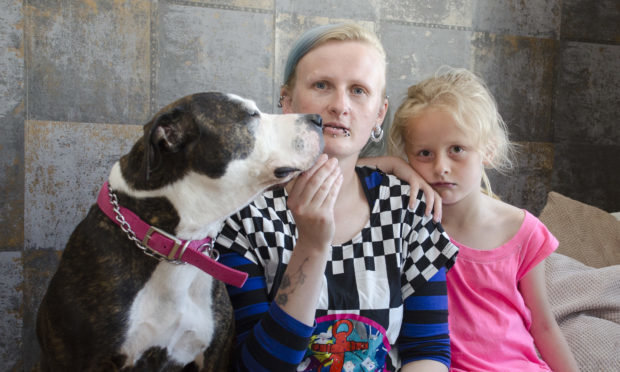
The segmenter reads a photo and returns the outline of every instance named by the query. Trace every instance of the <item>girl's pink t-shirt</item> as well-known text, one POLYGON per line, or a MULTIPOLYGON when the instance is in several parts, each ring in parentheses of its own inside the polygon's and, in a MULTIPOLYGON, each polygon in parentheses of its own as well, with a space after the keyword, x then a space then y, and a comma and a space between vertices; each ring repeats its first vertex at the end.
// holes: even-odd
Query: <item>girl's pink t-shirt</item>
POLYGON ((449 323, 451 346, 451 371, 550 371, 549 366, 537 356, 533 339, 530 333, 531 315, 518 288, 518 283, 528 272, 552 253, 558 247, 558 241, 536 217, 525 210, 525 217, 520 229, 512 239, 500 247, 490 250, 476 250, 453 241, 460 249, 455 265, 448 271, 447 280, 449 307, 449 323))

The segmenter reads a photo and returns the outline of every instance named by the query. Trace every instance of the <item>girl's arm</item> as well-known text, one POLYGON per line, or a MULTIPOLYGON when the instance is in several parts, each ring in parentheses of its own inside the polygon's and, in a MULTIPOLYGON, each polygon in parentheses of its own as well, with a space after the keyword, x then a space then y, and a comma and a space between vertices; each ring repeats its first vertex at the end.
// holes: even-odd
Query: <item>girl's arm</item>
POLYGON ((548 302, 545 281, 545 265, 543 260, 521 279, 519 285, 519 289, 524 299, 527 306, 531 310, 532 322, 530 332, 534 340, 535 344, 543 359, 553 371, 578 371, 579 369, 576 361, 552 313, 548 302))
POLYGON ((419 190, 422 190, 426 198, 427 204, 425 214, 429 216, 432 212, 435 221, 440 222, 442 215, 442 198, 408 163, 399 157, 387 156, 380 157, 360 158, 357 163, 359 165, 373 167, 387 173, 392 174, 405 181, 410 185, 411 189, 410 195, 411 195, 409 207, 413 208, 419 190))

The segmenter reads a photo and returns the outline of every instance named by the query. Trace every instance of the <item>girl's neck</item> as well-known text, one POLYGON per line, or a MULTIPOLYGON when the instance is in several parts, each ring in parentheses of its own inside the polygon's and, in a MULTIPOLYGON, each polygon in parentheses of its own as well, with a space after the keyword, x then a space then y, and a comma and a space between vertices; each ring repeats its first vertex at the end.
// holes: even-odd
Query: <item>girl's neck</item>
POLYGON ((442 224, 445 226, 464 227, 474 221, 479 221, 484 214, 486 208, 482 205, 485 203, 485 195, 480 192, 474 192, 463 199, 451 205, 442 204, 442 224))
POLYGON ((498 200, 492 198, 482 193, 478 192, 452 205, 443 205, 443 211, 442 224, 450 237, 460 243, 477 250, 490 250, 498 247, 506 243, 519 231, 525 215, 522 210, 498 200))

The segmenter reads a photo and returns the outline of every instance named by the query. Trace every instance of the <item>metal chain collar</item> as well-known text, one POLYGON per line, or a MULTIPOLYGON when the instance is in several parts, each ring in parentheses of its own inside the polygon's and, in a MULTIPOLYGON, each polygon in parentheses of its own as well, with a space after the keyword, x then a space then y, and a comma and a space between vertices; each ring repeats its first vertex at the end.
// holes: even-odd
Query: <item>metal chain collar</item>
POLYGON ((149 247, 143 244, 141 240, 137 238, 135 232, 131 228, 130 224, 126 221, 120 210, 117 197, 112 188, 108 184, 109 192, 110 202, 116 215, 116 219, 120 224, 121 229, 125 232, 129 239, 135 243, 137 247, 141 249, 143 253, 160 261, 166 261, 175 264, 184 264, 186 263, 179 260, 174 259, 170 259, 166 256, 161 254, 158 252, 153 250, 149 247))

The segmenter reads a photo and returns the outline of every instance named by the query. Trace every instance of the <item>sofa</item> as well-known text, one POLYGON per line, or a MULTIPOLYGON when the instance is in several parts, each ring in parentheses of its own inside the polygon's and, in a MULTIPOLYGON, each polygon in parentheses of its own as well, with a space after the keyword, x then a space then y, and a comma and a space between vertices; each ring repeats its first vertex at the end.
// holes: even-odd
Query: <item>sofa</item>
POLYGON ((581 371, 620 371, 620 213, 610 213, 567 197, 555 192, 550 192, 545 206, 538 217, 559 240, 559 247, 545 262, 547 292, 552 311, 569 344, 581 371))

